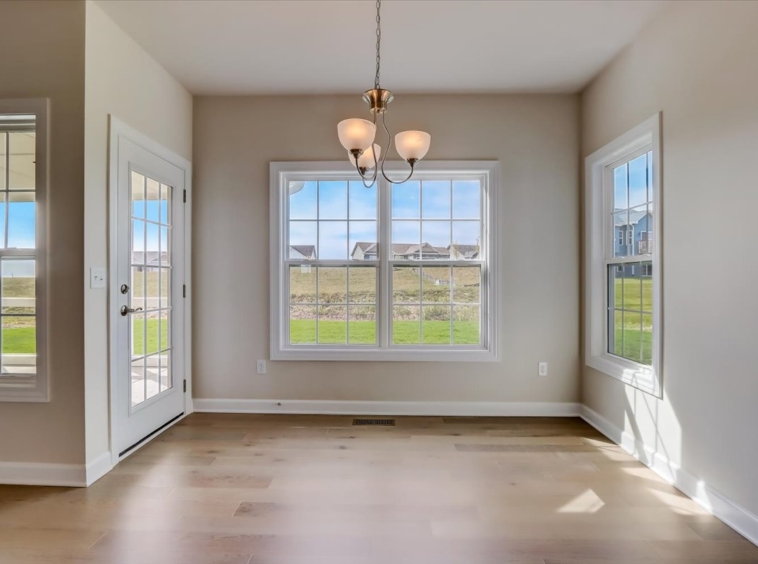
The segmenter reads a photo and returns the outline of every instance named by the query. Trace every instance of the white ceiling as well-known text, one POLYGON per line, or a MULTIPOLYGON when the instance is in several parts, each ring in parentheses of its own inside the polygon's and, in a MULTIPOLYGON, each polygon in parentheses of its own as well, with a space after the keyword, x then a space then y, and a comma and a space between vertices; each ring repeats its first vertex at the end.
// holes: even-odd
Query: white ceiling
MULTIPOLYGON (((665 4, 655 0, 526 0, 522 1, 436 0, 384 0, 382 7, 382 86, 398 93, 576 92, 588 83, 638 32, 665 4)), ((205 0, 100 0, 100 7, 194 94, 357 93, 373 86, 375 59, 375 6, 373 0, 271 0, 249 1, 205 0)))

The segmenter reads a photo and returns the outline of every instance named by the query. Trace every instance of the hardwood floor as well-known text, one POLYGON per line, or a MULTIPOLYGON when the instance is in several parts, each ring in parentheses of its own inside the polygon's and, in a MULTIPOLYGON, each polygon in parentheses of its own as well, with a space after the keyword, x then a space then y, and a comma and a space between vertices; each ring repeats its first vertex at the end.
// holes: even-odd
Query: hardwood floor
POLYGON ((354 427, 350 416, 275 416, 194 414, 164 433, 88 489, 0 486, 0 564, 52 563, 163 564, 643 564, 758 564, 758 549, 578 419, 398 417, 396 427, 354 427))

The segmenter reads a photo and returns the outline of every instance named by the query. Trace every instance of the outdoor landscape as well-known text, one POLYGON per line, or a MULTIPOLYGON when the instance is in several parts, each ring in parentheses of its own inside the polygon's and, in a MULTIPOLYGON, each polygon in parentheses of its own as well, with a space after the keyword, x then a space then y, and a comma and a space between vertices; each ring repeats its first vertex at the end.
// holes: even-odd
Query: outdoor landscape
POLYGON ((653 337, 653 324, 652 319, 653 301, 652 279, 648 277, 629 277, 614 279, 615 290, 614 294, 615 308, 612 314, 615 339, 610 347, 612 353, 646 365, 652 365, 653 337))
MULTIPOLYGON (((480 343, 479 313, 480 289, 479 266, 463 267, 396 267, 393 271, 393 344, 451 344, 471 345, 480 343)), ((376 268, 372 266, 330 267, 297 267, 290 268, 290 343, 295 344, 321 343, 328 344, 375 344, 376 338, 376 268)))

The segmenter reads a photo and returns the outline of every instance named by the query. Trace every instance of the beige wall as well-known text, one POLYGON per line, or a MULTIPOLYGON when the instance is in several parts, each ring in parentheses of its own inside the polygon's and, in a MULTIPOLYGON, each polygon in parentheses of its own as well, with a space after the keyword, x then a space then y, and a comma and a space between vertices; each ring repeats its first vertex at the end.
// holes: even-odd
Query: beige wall
POLYGON ((85 302, 86 438, 87 460, 91 461, 109 449, 108 407, 108 303, 106 290, 89 289, 88 276, 90 267, 108 267, 108 114, 112 115, 188 160, 192 154, 192 96, 134 41, 127 35, 93 2, 87 2, 86 47, 85 170, 85 302))
POLYGON ((578 185, 579 115, 578 96, 397 96, 387 117, 392 128, 425 129, 434 135, 428 159, 498 159, 502 166, 500 206, 500 297, 504 305, 500 334, 502 362, 471 365, 458 363, 328 362, 270 362, 267 376, 255 375, 255 360, 269 357, 269 162, 276 160, 342 160, 347 158, 336 137, 336 124, 345 117, 368 116, 365 105, 359 95, 318 97, 201 97, 195 99, 194 155, 193 322, 194 398, 551 402, 573 402, 579 399, 579 231, 578 185), (537 362, 550 361, 550 377, 537 378, 537 362))
POLYGON ((756 430, 758 426, 758 371, 755 364, 755 343, 758 336, 758 262, 756 258, 758 186, 755 166, 758 142, 758 2, 678 2, 669 7, 594 82, 583 95, 583 152, 586 156, 661 109, 663 113, 663 347, 664 399, 660 401, 590 369, 584 369, 583 398, 588 406, 733 501, 758 515, 756 430))
POLYGON ((4 56, 0 58, 0 98, 46 97, 50 99, 50 178, 48 232, 49 251, 48 258, 48 343, 51 398, 50 403, 0 403, 0 462, 49 462, 79 464, 84 463, 84 404, 83 381, 84 365, 82 268, 83 220, 84 83, 85 55, 84 37, 85 13, 84 3, 55 0, 47 2, 0 2, 0 19, 3 29, 0 40, 4 56))

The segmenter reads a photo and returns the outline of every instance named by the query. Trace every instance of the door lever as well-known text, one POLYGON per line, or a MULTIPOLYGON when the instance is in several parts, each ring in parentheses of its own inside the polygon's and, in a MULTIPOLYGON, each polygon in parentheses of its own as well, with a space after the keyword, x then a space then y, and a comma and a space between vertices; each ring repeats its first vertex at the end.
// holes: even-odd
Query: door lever
POLYGON ((122 316, 125 316, 131 313, 142 311, 142 307, 134 308, 129 308, 129 307, 125 305, 120 308, 120 312, 122 316))

